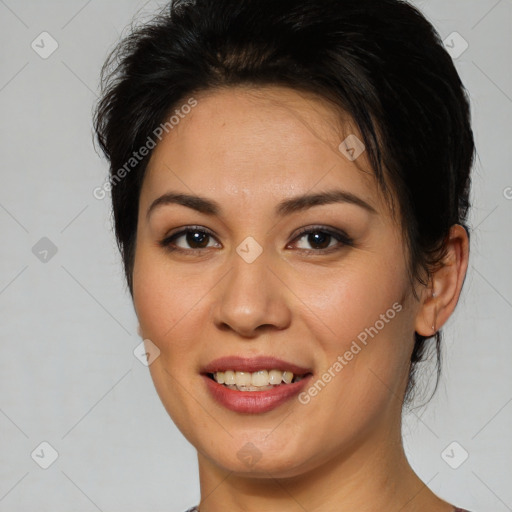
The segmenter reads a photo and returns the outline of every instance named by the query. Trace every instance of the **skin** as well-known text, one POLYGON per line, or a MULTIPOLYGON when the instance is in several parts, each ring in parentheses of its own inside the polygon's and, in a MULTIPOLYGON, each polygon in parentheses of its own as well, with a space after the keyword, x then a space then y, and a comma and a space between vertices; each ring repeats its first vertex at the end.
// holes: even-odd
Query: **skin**
POLYGON ((453 506, 437 497, 416 476, 404 454, 400 430, 402 402, 407 381, 414 331, 429 336, 444 324, 456 306, 467 267, 469 242, 462 226, 452 227, 445 265, 435 273, 430 287, 417 286, 419 300, 414 299, 408 277, 405 245, 398 222, 392 216, 363 154, 353 162, 340 153, 338 145, 352 130, 323 99, 281 87, 239 87, 196 94, 197 106, 159 142, 151 157, 141 191, 133 281, 134 304, 142 335, 157 346, 161 354, 149 367, 160 400, 181 432, 197 449, 200 474, 201 512, 279 510, 283 512, 308 511, 452 512, 453 506), (264 414, 241 414, 223 408, 209 394, 199 370, 211 360, 227 355, 272 355, 312 369, 316 378, 332 366, 364 329, 372 325, 397 302, 402 308, 307 405, 294 399, 264 414), (279 202, 306 193, 322 192, 334 189, 349 191, 373 206, 374 213, 350 203, 320 204, 279 218, 273 210, 279 202), (155 208, 147 218, 147 210, 153 201, 169 190, 215 200, 222 210, 219 215, 206 215, 183 205, 169 204, 155 208), (173 242, 181 251, 170 251, 158 243, 184 226, 199 226, 214 233, 200 245, 190 245, 184 235, 173 242), (297 234, 300 228, 316 226, 321 235, 327 226, 348 233, 354 245, 345 245, 332 238, 326 240, 331 252, 322 252, 320 243, 297 234), (250 235, 264 250, 254 262, 248 264, 235 249, 250 235), (239 459, 236 454, 249 441, 262 457, 252 466, 239 459))

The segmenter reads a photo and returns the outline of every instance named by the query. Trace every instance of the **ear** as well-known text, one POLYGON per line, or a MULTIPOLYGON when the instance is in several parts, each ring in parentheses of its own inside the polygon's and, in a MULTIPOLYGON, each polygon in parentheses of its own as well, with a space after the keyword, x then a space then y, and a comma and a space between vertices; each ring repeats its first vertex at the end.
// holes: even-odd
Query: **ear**
POLYGON ((469 257, 469 239, 465 228, 458 224, 451 226, 447 244, 447 252, 441 267, 433 273, 430 287, 424 287, 421 300, 422 303, 418 311, 415 323, 415 329, 418 334, 428 337, 433 336, 446 322, 454 310, 458 301, 467 270, 469 257))

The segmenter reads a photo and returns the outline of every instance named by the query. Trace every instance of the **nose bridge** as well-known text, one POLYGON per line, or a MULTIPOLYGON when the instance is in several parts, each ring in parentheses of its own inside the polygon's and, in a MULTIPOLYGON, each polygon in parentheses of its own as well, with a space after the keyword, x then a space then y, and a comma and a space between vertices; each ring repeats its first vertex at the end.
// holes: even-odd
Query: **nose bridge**
POLYGON ((249 237, 242 241, 233 253, 231 259, 231 269, 224 283, 219 300, 215 321, 219 325, 226 325, 243 335, 251 335, 259 327, 265 325, 271 325, 279 329, 285 328, 290 318, 288 306, 281 282, 273 274, 270 267, 272 263, 270 251, 266 251, 253 238, 249 237))

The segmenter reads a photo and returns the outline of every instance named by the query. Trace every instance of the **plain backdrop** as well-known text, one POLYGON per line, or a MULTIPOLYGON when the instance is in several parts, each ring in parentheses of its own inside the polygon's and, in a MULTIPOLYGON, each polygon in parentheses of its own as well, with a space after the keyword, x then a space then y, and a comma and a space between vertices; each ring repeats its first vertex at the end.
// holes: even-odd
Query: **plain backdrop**
MULTIPOLYGON (((0 511, 67 511, 180 512, 199 501, 196 453, 173 424, 159 400, 147 369, 132 353, 139 343, 137 324, 111 230, 109 199, 97 200, 91 192, 105 181, 108 163, 97 154, 92 143, 92 109, 97 96, 100 68, 107 54, 135 16, 143 22, 165 2, 134 0, 0 0, 0 122, 1 172, 0 201, 0 333, 0 511)), ((423 480, 440 496, 473 512, 504 512, 512 510, 512 437, 510 433, 512 414, 512 279, 511 264, 512 188, 510 126, 512 115, 512 0, 430 0, 416 3, 451 46, 462 53, 453 59, 471 98, 478 154, 473 176, 470 267, 459 304, 445 331, 443 376, 437 393, 428 406, 415 409, 404 418, 404 437, 410 462, 423 480)))

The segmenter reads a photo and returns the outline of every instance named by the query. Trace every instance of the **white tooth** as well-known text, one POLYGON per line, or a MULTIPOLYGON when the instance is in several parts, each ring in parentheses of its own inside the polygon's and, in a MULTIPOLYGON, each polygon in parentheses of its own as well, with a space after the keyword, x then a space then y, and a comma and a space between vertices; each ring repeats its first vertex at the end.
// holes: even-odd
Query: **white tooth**
POLYGON ((250 372, 235 371, 235 383, 238 387, 245 386, 250 386, 251 384, 252 377, 250 372))
POLYGON ((224 372, 224 383, 227 385, 232 385, 236 384, 235 377, 235 372, 230 370, 224 372))
POLYGON ((251 382, 252 386, 267 386, 269 383, 269 375, 267 370, 263 370, 252 373, 251 378, 251 382))
POLYGON ((293 373, 289 371, 285 371, 282 376, 282 380, 287 384, 291 383, 293 379, 294 375, 293 373))
POLYGON ((244 391, 271 389, 272 386, 279 385, 283 383, 287 384, 298 381, 304 377, 295 375, 290 371, 282 371, 274 369, 272 370, 262 370, 251 373, 251 372, 227 370, 223 372, 219 371, 214 373, 214 378, 219 384, 223 384, 231 388, 243 388, 244 391))
POLYGON ((269 384, 276 385, 281 384, 282 380, 282 375, 284 374, 280 371, 274 369, 269 372, 268 371, 269 377, 269 384))

